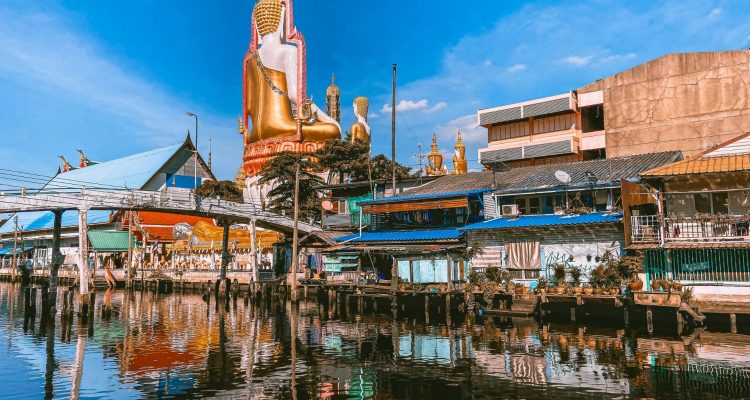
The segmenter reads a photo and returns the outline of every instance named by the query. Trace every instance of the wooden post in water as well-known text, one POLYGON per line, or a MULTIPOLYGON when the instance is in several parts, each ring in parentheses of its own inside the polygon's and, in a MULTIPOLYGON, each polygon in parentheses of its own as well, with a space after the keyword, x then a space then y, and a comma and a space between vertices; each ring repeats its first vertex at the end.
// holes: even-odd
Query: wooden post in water
POLYGON ((50 278, 48 290, 48 298, 49 310, 43 310, 48 311, 52 315, 56 315, 56 306, 59 268, 62 263, 64 258, 60 251, 61 219, 63 211, 61 210, 54 210, 53 212, 54 218, 52 248, 52 263, 50 273, 50 278))
POLYGON ((82 297, 82 302, 87 302, 89 290, 89 279, 88 256, 87 215, 87 210, 83 209, 78 209, 79 219, 79 258, 78 262, 79 272, 79 290, 82 297))
POLYGON ((424 310, 425 314, 426 324, 429 324, 429 296, 428 294, 424 294, 424 310))
POLYGON ((218 292, 219 297, 225 297, 227 294, 227 284, 226 282, 227 266, 231 257, 228 251, 228 242, 229 234, 231 223, 225 220, 221 221, 223 226, 222 249, 221 265, 220 274, 220 280, 218 292))
POLYGON ((735 313, 731 313, 729 316, 730 322, 730 331, 732 334, 736 334, 737 332, 737 328, 736 315, 735 313))
POLYGON ((647 306, 646 310, 646 314, 647 330, 649 334, 653 333, 654 328, 653 327, 653 312, 651 307, 647 306))

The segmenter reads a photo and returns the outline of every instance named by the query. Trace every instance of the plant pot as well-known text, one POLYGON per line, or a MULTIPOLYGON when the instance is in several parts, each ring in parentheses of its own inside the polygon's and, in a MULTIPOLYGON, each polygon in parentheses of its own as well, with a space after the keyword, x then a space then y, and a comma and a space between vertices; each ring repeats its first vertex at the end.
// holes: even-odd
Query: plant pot
POLYGON ((546 288, 539 288, 537 289, 539 294, 546 294, 546 288))
POLYGON ((593 289, 593 294, 596 295, 601 295, 602 293, 602 288, 598 287, 594 288, 593 289))
POLYGON ((583 292, 583 288, 577 286, 573 288, 574 295, 575 294, 581 294, 583 292))
POLYGON ((639 280, 634 280, 629 282, 629 287, 631 291, 638 291, 642 290, 644 285, 643 281, 639 280))
POLYGON ((564 287, 557 287, 555 290, 556 294, 559 294, 560 295, 564 293, 565 289, 564 287))
POLYGON ((590 287, 587 287, 583 288, 583 293, 586 295, 591 295, 593 293, 594 289, 590 287))
POLYGON ((615 288, 611 288, 609 291, 609 294, 612 295, 617 295, 619 293, 619 289, 615 288))
POLYGON ((673 290, 678 292, 682 291, 683 287, 683 285, 679 283, 673 283, 672 286, 673 290))
POLYGON ((659 280, 652 280, 650 286, 652 291, 660 291, 662 287, 662 282, 659 280))

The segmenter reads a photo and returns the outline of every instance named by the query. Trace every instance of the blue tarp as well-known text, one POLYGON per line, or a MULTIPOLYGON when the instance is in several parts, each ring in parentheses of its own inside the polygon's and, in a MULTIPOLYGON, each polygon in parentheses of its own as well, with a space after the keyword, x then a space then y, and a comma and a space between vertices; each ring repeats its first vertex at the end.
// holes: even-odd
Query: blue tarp
POLYGON ((508 229, 526 227, 536 227, 587 224, 616 223, 621 222, 623 215, 619 213, 612 214, 601 212, 597 213, 566 215, 537 215, 521 216, 514 218, 498 218, 469 225, 462 228, 457 228, 461 231, 491 229, 508 229))
POLYGON ((414 241, 452 240, 461 238, 463 234, 456 229, 437 229, 433 230, 403 231, 393 231, 367 232, 363 233, 361 237, 357 234, 350 235, 338 238, 337 242, 361 243, 370 242, 391 242, 414 241))

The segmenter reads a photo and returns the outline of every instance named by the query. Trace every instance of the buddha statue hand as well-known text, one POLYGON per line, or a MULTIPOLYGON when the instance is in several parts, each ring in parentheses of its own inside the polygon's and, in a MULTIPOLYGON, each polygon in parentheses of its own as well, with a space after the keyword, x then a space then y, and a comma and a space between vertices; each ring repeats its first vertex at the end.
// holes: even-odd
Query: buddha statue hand
POLYGON ((297 118, 302 124, 309 125, 314 123, 316 119, 316 115, 312 110, 312 104, 313 104, 311 99, 306 99, 303 105, 299 109, 297 118))

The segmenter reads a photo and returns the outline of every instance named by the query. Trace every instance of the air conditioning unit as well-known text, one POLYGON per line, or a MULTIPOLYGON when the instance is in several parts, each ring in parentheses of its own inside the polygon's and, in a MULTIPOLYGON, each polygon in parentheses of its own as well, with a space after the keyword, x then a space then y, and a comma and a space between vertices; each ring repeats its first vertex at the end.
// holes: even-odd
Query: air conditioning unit
POLYGON ((507 205, 502 205, 502 215, 505 217, 514 217, 519 215, 518 208, 519 207, 515 204, 511 204, 507 205))

